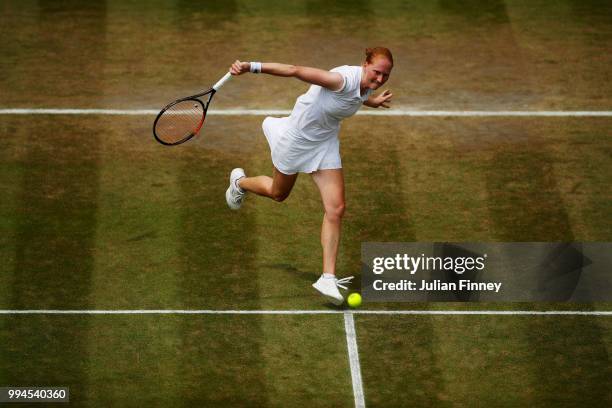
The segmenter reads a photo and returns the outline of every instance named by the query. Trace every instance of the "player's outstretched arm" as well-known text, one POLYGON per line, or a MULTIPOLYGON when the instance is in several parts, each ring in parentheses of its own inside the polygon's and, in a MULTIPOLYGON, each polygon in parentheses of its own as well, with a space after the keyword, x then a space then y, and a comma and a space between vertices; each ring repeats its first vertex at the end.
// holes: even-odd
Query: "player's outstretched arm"
MULTIPOLYGON (((286 77, 294 77, 308 83, 321 86, 334 91, 340 90, 344 84, 344 78, 338 73, 315 68, 277 63, 261 63, 261 72, 272 75, 286 77)), ((251 64, 248 62, 243 62, 236 60, 230 69, 231 75, 239 75, 251 71, 251 64)))

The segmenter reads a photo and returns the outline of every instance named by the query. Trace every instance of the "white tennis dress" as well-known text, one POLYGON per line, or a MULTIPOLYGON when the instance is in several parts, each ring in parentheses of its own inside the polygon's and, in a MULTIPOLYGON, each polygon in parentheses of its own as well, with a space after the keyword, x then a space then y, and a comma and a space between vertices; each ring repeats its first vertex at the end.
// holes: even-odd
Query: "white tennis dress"
POLYGON ((363 97, 360 93, 360 86, 362 71, 362 66, 342 66, 330 70, 341 74, 344 80, 344 86, 338 91, 332 91, 317 85, 312 85, 307 92, 298 98, 290 116, 281 118, 267 117, 263 122, 262 127, 271 149, 272 162, 277 169, 285 174, 294 174, 299 172, 308 173, 323 169, 334 169, 342 167, 339 149, 339 141, 338 136, 342 119, 352 116, 368 98, 371 92, 369 88, 363 97))

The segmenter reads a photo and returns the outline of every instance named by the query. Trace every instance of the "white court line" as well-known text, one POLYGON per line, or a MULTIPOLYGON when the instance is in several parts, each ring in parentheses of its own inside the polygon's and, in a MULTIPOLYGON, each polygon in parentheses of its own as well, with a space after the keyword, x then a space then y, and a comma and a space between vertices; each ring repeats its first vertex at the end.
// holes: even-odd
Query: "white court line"
POLYGON ((354 398, 356 408, 365 408, 365 403, 363 387, 358 350, 354 320, 353 315, 349 310, 344 313, 344 319, 346 336, 348 353, 351 375, 354 398))
POLYGON ((10 315, 27 314, 93 315, 122 315, 171 314, 214 315, 314 315, 337 314, 378 315, 558 315, 580 315, 603 316, 612 316, 612 311, 530 311, 508 310, 472 310, 466 311, 450 310, 446 311, 442 310, 355 310, 351 311, 339 310, 209 310, 161 309, 123 310, 81 310, 25 309, 23 310, 0 310, 0 314, 10 315))
MULTIPOLYGON (((426 110, 395 109, 385 110, 372 110, 360 110, 356 115, 365 116, 399 116, 422 117, 612 117, 612 111, 514 111, 510 110, 498 111, 466 111, 426 110)), ((53 115, 155 115, 160 111, 156 109, 88 109, 56 108, 38 108, 34 109, 20 108, 6 108, 0 110, 0 115, 32 115, 36 114, 53 115)), ((292 110, 266 109, 231 109, 215 110, 211 109, 207 114, 214 115, 237 116, 248 116, 289 115, 292 110)))

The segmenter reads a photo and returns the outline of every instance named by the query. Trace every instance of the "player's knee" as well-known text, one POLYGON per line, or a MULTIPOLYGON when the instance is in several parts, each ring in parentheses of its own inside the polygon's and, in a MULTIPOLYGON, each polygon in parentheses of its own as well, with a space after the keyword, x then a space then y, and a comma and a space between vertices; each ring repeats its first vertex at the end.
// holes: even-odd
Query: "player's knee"
POLYGON ((341 220, 345 212, 345 203, 341 202, 333 205, 330 205, 325 208, 326 216, 330 221, 337 221, 341 220))
POLYGON ((273 192, 272 195, 272 199, 275 201, 279 202, 283 202, 289 196, 289 192, 273 192))

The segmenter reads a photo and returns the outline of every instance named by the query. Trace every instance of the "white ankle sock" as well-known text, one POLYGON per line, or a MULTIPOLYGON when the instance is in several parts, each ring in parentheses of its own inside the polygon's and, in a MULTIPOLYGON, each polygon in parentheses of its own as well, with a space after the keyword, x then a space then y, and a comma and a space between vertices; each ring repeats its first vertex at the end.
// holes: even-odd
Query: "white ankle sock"
POLYGON ((323 273, 323 277, 326 278, 335 278, 335 275, 333 274, 327 273, 323 273))

